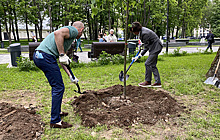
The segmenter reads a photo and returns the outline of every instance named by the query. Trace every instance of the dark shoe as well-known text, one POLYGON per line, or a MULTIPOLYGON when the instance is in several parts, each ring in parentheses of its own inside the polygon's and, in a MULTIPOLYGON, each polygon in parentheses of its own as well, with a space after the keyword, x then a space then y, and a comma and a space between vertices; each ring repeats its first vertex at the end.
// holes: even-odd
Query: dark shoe
POLYGON ((151 83, 146 81, 142 83, 139 83, 139 86, 144 87, 151 87, 151 83))
POLYGON ((54 124, 50 123, 50 127, 53 128, 68 128, 72 127, 72 125, 66 122, 61 121, 61 124, 58 123, 54 124))
POLYGON ((60 112, 60 117, 63 117, 68 115, 68 113, 66 112, 60 112))
POLYGON ((151 85, 151 87, 162 87, 161 83, 153 83, 155 84, 151 85))

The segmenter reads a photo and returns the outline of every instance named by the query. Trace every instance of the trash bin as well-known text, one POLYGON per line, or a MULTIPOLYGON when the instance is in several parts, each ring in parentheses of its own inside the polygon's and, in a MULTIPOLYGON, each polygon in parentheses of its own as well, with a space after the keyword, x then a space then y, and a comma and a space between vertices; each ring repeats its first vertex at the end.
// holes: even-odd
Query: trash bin
POLYGON ((21 53, 21 48, 20 43, 13 43, 15 44, 11 44, 9 47, 9 49, 11 57, 11 62, 12 66, 17 66, 17 62, 15 61, 17 61, 17 57, 20 57, 21 53))
POLYGON ((136 49, 136 43, 132 42, 129 42, 128 45, 129 50, 129 54, 134 54, 134 53, 136 49))

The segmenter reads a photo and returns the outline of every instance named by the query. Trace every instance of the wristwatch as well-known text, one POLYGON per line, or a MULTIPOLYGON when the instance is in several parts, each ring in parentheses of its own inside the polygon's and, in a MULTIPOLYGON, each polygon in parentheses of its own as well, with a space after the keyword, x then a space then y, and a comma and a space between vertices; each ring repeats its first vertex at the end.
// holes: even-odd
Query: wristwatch
POLYGON ((64 54, 62 53, 58 56, 64 56, 64 54))

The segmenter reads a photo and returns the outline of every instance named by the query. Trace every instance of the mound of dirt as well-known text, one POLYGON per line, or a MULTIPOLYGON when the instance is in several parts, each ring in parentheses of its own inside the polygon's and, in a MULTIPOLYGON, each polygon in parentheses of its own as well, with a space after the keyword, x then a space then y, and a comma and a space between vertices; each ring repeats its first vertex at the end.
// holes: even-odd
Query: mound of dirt
POLYGON ((89 127, 94 127, 97 125, 105 125, 109 126, 112 125, 122 127, 140 123, 154 125, 158 120, 162 119, 166 121, 167 118, 177 116, 186 108, 182 106, 172 97, 169 94, 162 91, 157 91, 149 88, 145 88, 136 86, 132 86, 130 85, 126 87, 126 99, 122 98, 121 96, 123 92, 123 85, 116 85, 114 86, 96 91, 88 91, 88 93, 75 98, 71 104, 74 108, 74 111, 81 117, 82 121, 82 125, 89 127))
POLYGON ((21 107, 16 107, 11 104, 3 102, 4 103, 0 103, 0 139, 3 140, 8 140, 17 139, 22 140, 20 139, 27 140, 40 139, 40 136, 43 132, 43 126, 42 128, 43 123, 41 123, 41 119, 40 115, 37 115, 35 111, 26 109, 21 107))

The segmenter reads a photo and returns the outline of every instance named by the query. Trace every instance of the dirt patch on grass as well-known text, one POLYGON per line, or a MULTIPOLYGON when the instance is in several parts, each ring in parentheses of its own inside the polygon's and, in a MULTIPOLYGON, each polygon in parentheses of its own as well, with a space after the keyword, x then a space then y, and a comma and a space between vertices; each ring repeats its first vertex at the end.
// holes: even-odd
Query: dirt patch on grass
POLYGON ((8 103, 3 102, 1 103, 0 104, 0 138, 1 140, 18 139, 25 139, 27 140, 40 139, 41 134, 43 133, 43 129, 40 115, 37 115, 34 110, 29 109, 29 110, 22 107, 14 106, 13 105, 8 103))
POLYGON ((32 107, 30 108, 36 107, 38 106, 40 101, 39 97, 36 97, 36 93, 28 91, 29 90, 14 90, 12 91, 5 91, 0 93, 0 103, 3 102, 5 102, 13 104, 21 105, 27 107, 32 107))
POLYGON ((130 85, 126 87, 127 94, 125 99, 121 97, 123 90, 123 86, 119 85, 114 86, 96 91, 88 91, 88 93, 75 98, 71 105, 74 107, 74 111, 81 117, 82 121, 82 125, 89 127, 94 127, 97 125, 118 126, 120 127, 136 125, 140 123, 145 124, 154 125, 158 120, 162 120, 166 121, 171 118, 178 116, 183 111, 185 107, 180 104, 172 97, 167 93, 163 91, 158 91, 148 88, 139 87, 130 85))

